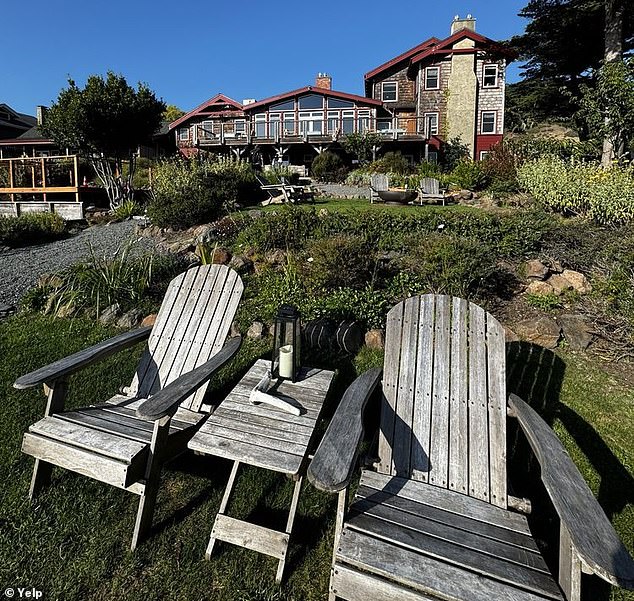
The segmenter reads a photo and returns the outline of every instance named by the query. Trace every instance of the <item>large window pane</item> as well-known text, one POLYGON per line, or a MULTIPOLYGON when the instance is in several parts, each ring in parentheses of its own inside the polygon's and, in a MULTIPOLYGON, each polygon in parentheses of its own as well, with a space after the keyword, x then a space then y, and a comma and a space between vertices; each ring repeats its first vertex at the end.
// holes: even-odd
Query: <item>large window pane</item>
POLYGON ((349 117, 345 117, 342 121, 342 130, 344 134, 347 134, 354 133, 354 118, 349 117))
POLYGON ((283 111, 294 110, 294 100, 291 99, 286 101, 275 104, 270 106, 270 111, 283 111))
POLYGON ((352 101, 335 98, 329 97, 327 101, 328 108, 354 108, 354 104, 352 101))
POLYGON ((299 98, 299 109, 319 109, 323 108, 323 97, 319 95, 313 94, 309 94, 299 98))
POLYGON ((397 101, 397 82, 382 82, 382 94, 381 99, 384 101, 397 101))

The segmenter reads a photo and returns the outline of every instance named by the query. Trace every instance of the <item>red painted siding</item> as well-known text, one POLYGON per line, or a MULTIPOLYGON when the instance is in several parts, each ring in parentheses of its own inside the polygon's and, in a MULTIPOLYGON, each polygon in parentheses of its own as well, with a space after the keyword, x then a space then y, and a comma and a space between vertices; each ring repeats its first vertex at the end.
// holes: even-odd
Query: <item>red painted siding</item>
POLYGON ((481 151, 488 151, 494 146, 502 140, 503 136, 499 134, 480 134, 476 136, 476 148, 475 159, 479 160, 481 151))

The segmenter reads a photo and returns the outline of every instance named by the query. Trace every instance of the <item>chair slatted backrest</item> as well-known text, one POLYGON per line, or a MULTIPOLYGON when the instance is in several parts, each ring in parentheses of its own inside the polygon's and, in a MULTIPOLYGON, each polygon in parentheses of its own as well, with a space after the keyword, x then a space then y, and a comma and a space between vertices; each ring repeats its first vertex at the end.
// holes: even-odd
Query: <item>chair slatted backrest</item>
POLYGON ((478 306, 463 299, 439 295, 424 295, 405 300, 389 310, 387 322, 383 390, 379 442, 379 472, 426 482, 504 507, 507 503, 506 476, 506 421, 505 344, 503 328, 497 320, 478 306))
POLYGON ((389 176, 386 174, 379 174, 372 174, 370 179, 371 195, 371 201, 379 200, 378 191, 384 191, 388 190, 389 186, 389 176))
POLYGON ((435 178, 423 178, 420 185, 423 193, 430 194, 440 194, 440 187, 439 180, 435 178))
MULTIPOLYGON (((158 391, 181 375, 188 372, 206 362, 223 347, 242 296, 243 282, 236 272, 223 265, 204 265, 193 268, 178 276, 170 283, 151 334, 146 351, 143 355, 130 389, 131 393, 144 398, 158 391)), ((193 395, 184 401, 180 406, 196 411, 200 410, 207 387, 205 384, 193 395)))

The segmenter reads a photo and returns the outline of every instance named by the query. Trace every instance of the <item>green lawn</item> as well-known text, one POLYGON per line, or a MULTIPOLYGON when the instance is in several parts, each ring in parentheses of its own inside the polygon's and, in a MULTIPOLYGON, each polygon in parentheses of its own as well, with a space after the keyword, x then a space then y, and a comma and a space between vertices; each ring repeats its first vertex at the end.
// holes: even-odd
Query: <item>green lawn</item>
MULTIPOLYGON (((326 598, 332 547, 335 498, 305 485, 300 501, 287 581, 281 588, 274 584, 275 560, 224 544, 210 563, 202 559, 211 527, 231 467, 228 462, 186 454, 164 470, 152 537, 133 554, 128 551, 138 497, 69 472, 55 469, 52 486, 31 505, 27 496, 33 460, 19 452, 23 432, 42 415, 45 400, 41 390, 17 391, 10 386, 17 376, 110 335, 113 331, 82 319, 56 320, 46 317, 20 316, 0 321, 0 383, 2 387, 0 457, 0 582, 2 587, 34 587, 44 592, 44 599, 118 600, 123 599, 306 600, 326 598)), ((582 356, 566 353, 557 356, 559 379, 551 380, 543 392, 558 392, 563 403, 555 413, 555 427, 601 501, 628 547, 633 550, 634 512, 632 505, 632 485, 634 394, 626 384, 582 356)), ((293 483, 281 476, 251 468, 243 471, 230 510, 235 517, 248 517, 270 527, 283 527, 293 483)), ((102 400, 130 381, 139 351, 132 349, 73 378, 68 407, 102 400)), ((223 382, 227 386, 266 348, 246 342, 233 368, 224 373, 223 382)), ((541 390, 523 374, 515 377, 516 390, 529 390, 536 399, 541 390)), ((612 598, 633 600, 634 596, 619 591, 612 598)), ((349 363, 338 385, 352 377, 349 363)))

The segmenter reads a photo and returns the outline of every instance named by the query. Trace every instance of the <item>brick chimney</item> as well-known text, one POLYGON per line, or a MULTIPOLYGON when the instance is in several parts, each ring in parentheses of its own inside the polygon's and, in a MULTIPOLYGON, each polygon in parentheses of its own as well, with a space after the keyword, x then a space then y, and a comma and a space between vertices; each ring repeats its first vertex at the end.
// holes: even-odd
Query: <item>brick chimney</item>
POLYGON ((315 86, 319 88, 331 90, 332 88, 332 77, 325 73, 318 73, 315 80, 315 86))
POLYGON ((467 29, 475 32, 476 28, 476 20, 470 13, 464 18, 462 18, 458 15, 455 16, 451 24, 451 29, 450 31, 451 35, 463 29, 467 29))

